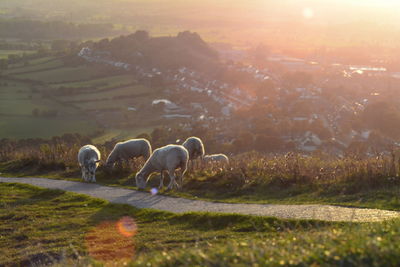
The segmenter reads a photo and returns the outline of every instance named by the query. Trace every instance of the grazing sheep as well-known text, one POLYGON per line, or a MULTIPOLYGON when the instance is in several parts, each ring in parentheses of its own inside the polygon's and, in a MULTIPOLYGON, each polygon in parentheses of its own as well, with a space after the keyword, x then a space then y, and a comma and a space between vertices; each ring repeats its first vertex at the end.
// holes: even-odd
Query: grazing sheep
POLYGON ((99 151, 95 146, 91 145, 86 145, 80 148, 78 155, 78 161, 82 171, 82 179, 87 182, 96 182, 95 176, 95 172, 99 164, 101 155, 99 151))
POLYGON ((156 172, 160 172, 161 176, 159 188, 161 189, 163 186, 163 181, 164 177, 163 172, 168 171, 169 176, 171 180, 168 186, 168 189, 172 189, 175 185, 178 189, 182 185, 183 177, 186 171, 189 158, 189 154, 187 150, 182 146, 178 145, 169 145, 156 149, 154 152, 146 162, 142 169, 137 173, 135 178, 138 188, 143 189, 145 188, 148 180, 151 173, 156 172), (180 186, 178 184, 175 179, 175 170, 179 168, 181 169, 180 186))
POLYGON ((120 142, 116 144, 106 160, 106 166, 109 167, 113 165, 118 161, 127 161, 130 159, 142 156, 146 160, 151 156, 152 150, 150 143, 145 139, 132 139, 124 142, 120 142))
POLYGON ((222 165, 228 165, 229 163, 229 158, 224 154, 212 154, 210 155, 205 155, 203 158, 204 162, 209 163, 218 163, 222 165))
POLYGON ((193 160, 199 158, 203 158, 205 152, 203 143, 200 138, 196 137, 189 137, 182 145, 186 148, 189 153, 189 160, 193 160))

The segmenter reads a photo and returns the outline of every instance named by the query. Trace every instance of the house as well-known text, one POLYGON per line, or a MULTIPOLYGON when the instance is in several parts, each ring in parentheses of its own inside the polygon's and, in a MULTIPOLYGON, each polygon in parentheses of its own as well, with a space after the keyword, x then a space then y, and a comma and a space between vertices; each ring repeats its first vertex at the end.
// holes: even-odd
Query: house
POLYGON ((165 114, 167 115, 163 115, 162 117, 168 119, 173 119, 178 118, 189 119, 193 117, 191 115, 175 114, 165 114))
POLYGON ((320 145, 321 147, 322 143, 322 142, 320 138, 316 134, 309 131, 305 133, 303 137, 301 137, 298 141, 298 149, 306 152, 312 152, 317 150, 320 145))

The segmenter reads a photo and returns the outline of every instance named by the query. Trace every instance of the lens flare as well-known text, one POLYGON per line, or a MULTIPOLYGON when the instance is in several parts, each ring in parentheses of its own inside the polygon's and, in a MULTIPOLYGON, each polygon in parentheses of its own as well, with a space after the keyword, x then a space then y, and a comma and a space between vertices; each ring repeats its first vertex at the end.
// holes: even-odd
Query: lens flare
POLYGON ((118 230, 123 236, 127 237, 131 237, 135 235, 137 231, 137 226, 135 222, 132 218, 128 217, 123 217, 118 221, 117 226, 118 230))
POLYGON ((89 254, 89 256, 99 261, 106 263, 122 263, 132 260, 135 254, 134 240, 132 238, 137 231, 137 227, 132 218, 125 217, 118 221, 114 221, 104 222, 88 232, 85 236, 85 245, 89 254))
POLYGON ((151 195, 156 195, 158 193, 158 189, 156 188, 152 188, 150 191, 151 195))

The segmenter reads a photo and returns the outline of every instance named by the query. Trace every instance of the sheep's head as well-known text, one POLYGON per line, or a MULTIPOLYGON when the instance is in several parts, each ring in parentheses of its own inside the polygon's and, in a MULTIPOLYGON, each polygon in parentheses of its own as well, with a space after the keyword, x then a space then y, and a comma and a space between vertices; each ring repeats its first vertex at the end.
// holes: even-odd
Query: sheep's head
POLYGON ((106 163, 105 161, 105 166, 108 168, 110 168, 114 166, 114 162, 111 160, 109 159, 111 158, 107 158, 106 163))
POLYGON ((140 189, 144 189, 146 187, 146 183, 144 175, 142 173, 138 172, 135 177, 137 187, 140 189))
POLYGON ((90 176, 93 177, 95 176, 95 172, 99 164, 100 160, 91 160, 87 162, 87 170, 90 176))

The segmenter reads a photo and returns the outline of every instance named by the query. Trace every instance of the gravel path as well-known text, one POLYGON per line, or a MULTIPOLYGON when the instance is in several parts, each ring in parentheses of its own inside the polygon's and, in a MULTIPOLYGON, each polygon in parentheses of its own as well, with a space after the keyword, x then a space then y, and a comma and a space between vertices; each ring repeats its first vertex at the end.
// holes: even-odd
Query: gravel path
POLYGON ((239 204, 219 203, 170 197, 159 195, 151 195, 150 193, 140 192, 134 190, 77 182, 39 178, 6 178, 0 177, 0 182, 19 183, 28 184, 40 187, 52 189, 59 189, 71 192, 87 195, 93 197, 107 200, 113 203, 129 204, 138 208, 149 208, 177 213, 192 212, 210 212, 233 213, 250 215, 269 216, 281 218, 300 219, 314 219, 327 221, 368 222, 380 221, 400 217, 400 212, 375 209, 368 209, 343 207, 328 205, 292 205, 270 204, 239 204))

